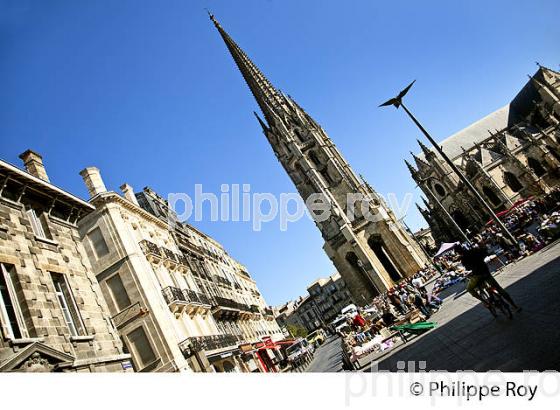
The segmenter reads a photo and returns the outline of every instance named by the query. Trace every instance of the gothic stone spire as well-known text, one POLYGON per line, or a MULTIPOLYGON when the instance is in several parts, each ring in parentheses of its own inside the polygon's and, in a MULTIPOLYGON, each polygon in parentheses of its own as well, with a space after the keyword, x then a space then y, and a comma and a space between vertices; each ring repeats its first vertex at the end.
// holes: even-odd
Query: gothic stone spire
POLYGON ((273 113, 277 108, 283 104, 283 98, 280 94, 245 53, 234 41, 215 18, 212 14, 209 13, 211 19, 226 45, 235 62, 251 91, 266 119, 270 124, 274 116, 273 113))
POLYGON ((278 91, 271 84, 224 30, 212 15, 210 17, 220 34, 262 111, 268 126, 263 119, 259 122, 279 161, 289 175, 301 196, 305 201, 313 194, 320 194, 331 209, 328 218, 315 221, 325 241, 324 249, 343 278, 357 303, 367 303, 378 294, 392 287, 396 281, 415 273, 425 265, 425 259, 419 247, 401 225, 391 210, 369 185, 362 183, 326 133, 294 100, 278 91), (357 195, 367 199, 365 208, 363 204, 354 205, 348 199, 357 195))

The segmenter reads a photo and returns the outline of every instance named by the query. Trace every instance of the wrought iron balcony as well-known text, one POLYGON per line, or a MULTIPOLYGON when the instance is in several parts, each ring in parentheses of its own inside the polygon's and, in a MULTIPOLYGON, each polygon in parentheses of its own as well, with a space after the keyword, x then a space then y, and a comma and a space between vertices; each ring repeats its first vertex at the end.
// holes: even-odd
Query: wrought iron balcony
POLYGON ((164 288, 162 292, 164 297, 167 304, 170 305, 183 302, 186 302, 186 300, 182 290, 178 288, 170 286, 165 288, 164 288))
POLYGON ((190 356, 195 353, 203 350, 208 351, 223 349, 230 347, 237 347, 239 340, 238 336, 230 334, 223 334, 219 335, 199 336, 187 338, 179 344, 179 347, 186 357, 190 356))
POLYGON ((231 299, 218 296, 216 296, 214 306, 217 307, 223 307, 231 309, 240 310, 240 304, 237 302, 231 299))
POLYGON ((200 301, 203 305, 206 305, 211 306, 212 304, 210 297, 203 293, 198 293, 197 295, 200 301))
POLYGON ((259 307, 256 305, 250 305, 250 311, 253 313, 260 313, 259 307))
POLYGON ((159 247, 154 243, 147 240, 142 240, 139 244, 147 259, 151 262, 158 263, 162 258, 162 254, 159 247))
POLYGON ((200 310, 201 309, 207 309, 210 307, 209 303, 203 302, 200 297, 200 294, 189 289, 181 289, 174 287, 168 287, 162 290, 163 295, 172 312, 176 314, 180 314, 186 310, 189 314, 200 310))

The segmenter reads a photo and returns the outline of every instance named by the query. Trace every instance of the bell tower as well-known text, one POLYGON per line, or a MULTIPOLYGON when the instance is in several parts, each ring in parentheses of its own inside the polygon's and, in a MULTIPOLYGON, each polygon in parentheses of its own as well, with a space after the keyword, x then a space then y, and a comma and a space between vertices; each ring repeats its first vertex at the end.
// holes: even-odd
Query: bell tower
POLYGON ((328 205, 330 212, 319 215, 310 208, 312 214, 325 242, 324 249, 349 288, 355 302, 362 305, 371 302, 372 298, 392 287, 396 281, 413 274, 426 265, 424 254, 409 233, 405 231, 383 199, 362 179, 357 176, 326 133, 292 98, 275 89, 268 80, 221 26, 214 16, 209 15, 221 36, 261 110, 264 119, 255 114, 277 158, 294 183, 300 195, 309 207, 310 199, 321 198, 321 202, 328 205))

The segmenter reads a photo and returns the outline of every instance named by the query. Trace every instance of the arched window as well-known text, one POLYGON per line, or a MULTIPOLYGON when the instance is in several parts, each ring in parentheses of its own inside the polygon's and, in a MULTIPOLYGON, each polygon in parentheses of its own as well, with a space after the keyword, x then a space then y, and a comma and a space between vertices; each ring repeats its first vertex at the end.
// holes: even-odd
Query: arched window
POLYGON ((501 202, 501 201, 494 191, 490 188, 488 186, 484 186, 483 189, 483 193, 494 206, 499 206, 501 202))
POLYGON ((309 151, 308 156, 310 161, 317 167, 321 166, 322 165, 315 151, 309 151))
POLYGON ((543 166, 540 161, 536 160, 535 158, 529 157, 528 160, 528 164, 529 166, 533 171, 537 177, 541 177, 546 173, 546 169, 543 166))
POLYGON ((522 190, 523 186, 519 180, 513 173, 509 172, 505 172, 504 175, 504 180, 505 182, 510 188, 513 192, 518 192, 522 190))
POLYGON ((434 188, 437 194, 441 197, 445 196, 446 195, 446 191, 444 187, 440 184, 439 183, 435 183, 434 186, 434 188))
POLYGON ((375 254, 377 258, 381 263, 393 281, 396 282, 402 278, 402 276, 388 254, 383 241, 381 237, 375 236, 371 236, 368 241, 368 244, 375 254))
POLYGON ((304 139, 301 132, 299 128, 294 128, 293 130, 299 142, 304 142, 304 139))
POLYGON ((334 180, 333 179, 330 175, 326 166, 320 172, 322 176, 327 184, 332 185, 334 184, 334 180))

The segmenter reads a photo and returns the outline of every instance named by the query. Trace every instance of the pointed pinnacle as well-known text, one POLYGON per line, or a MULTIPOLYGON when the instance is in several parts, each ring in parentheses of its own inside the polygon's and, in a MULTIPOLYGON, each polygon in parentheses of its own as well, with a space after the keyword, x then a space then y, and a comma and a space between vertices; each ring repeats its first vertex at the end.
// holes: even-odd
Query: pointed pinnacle
POLYGON ((260 125, 265 133, 269 131, 269 129, 268 127, 255 110, 253 113, 257 119, 260 125))
POLYGON ((405 159, 404 161, 409 170, 409 171, 413 176, 416 175, 417 171, 408 161, 408 160, 405 159))
POLYGON ((417 139, 417 142, 421 148, 423 152, 427 159, 432 153, 433 155, 433 151, 431 151, 421 140, 417 139))

